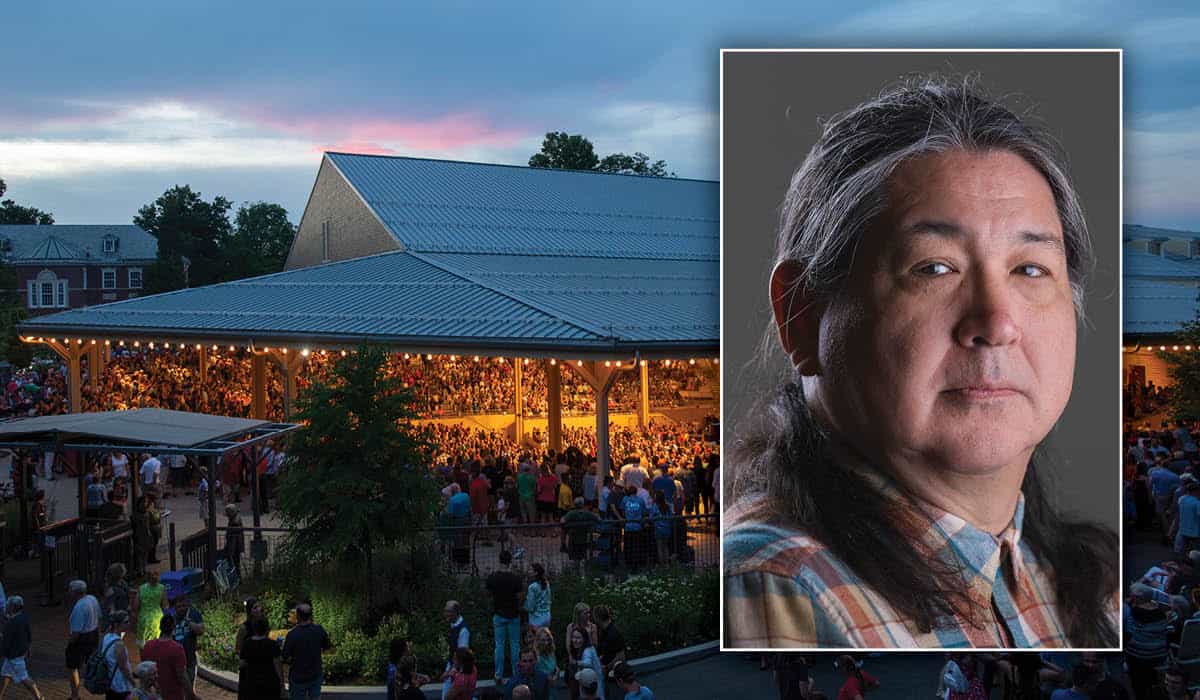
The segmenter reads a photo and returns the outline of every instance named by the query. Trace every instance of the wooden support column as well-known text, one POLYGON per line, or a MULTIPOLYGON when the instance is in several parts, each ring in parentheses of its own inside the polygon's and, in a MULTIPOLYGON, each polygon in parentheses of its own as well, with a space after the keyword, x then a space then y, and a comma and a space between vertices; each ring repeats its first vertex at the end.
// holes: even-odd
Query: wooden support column
POLYGON ((280 365, 283 377, 283 414, 284 420, 289 420, 293 414, 297 390, 296 385, 296 380, 304 359, 299 351, 283 349, 271 351, 270 355, 280 365))
POLYGON ((46 339, 45 344, 49 347, 67 363, 68 369, 68 412, 73 413, 82 412, 81 371, 81 358, 86 351, 82 341, 78 339, 74 340, 65 339, 61 341, 54 339, 46 339))
POLYGON ((584 378, 596 393, 596 455, 599 472, 597 475, 603 484, 603 477, 610 473, 608 463, 610 451, 608 404, 610 389, 616 378, 623 369, 601 361, 586 361, 569 364, 570 368, 584 378))
POLYGON ((205 346, 201 344, 198 351, 198 367, 199 379, 202 386, 207 386, 208 370, 208 350, 205 346))
POLYGON ((523 445, 524 431, 524 427, 523 366, 521 357, 513 357, 514 367, 514 408, 515 442, 519 445, 523 445))
POLYGON ((266 355, 260 352, 255 352, 252 356, 252 396, 251 417, 257 419, 265 419, 266 415, 266 355))
POLYGON ((638 409, 638 419, 639 427, 645 429, 649 424, 649 408, 650 410, 649 400, 648 363, 646 360, 641 360, 639 364, 640 376, 640 397, 638 409))
POLYGON ((562 452, 562 412, 561 379, 560 368, 556 362, 545 361, 543 365, 547 381, 548 431, 549 447, 557 453, 562 452))
POLYGON ((87 346, 88 370, 89 370, 88 383, 94 400, 96 399, 100 384, 102 369, 100 357, 102 346, 94 340, 91 340, 87 346))

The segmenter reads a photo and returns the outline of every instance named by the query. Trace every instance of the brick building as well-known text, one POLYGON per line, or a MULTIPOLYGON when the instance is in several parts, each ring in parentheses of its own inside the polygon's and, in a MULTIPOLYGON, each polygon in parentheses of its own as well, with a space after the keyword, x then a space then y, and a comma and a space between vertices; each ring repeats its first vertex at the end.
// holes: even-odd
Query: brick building
POLYGON ((32 316, 136 297, 141 293, 145 270, 156 260, 157 240, 142 228, 132 225, 0 225, 0 255, 16 269, 19 289, 26 306, 32 316))

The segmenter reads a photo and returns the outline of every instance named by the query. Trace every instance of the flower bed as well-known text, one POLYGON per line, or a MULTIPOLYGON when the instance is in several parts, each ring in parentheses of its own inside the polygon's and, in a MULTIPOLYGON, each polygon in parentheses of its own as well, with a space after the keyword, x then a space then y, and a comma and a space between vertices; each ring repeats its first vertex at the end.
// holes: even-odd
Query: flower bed
MULTIPOLYGON (((366 620, 361 598, 332 582, 267 586, 258 592, 273 630, 285 627, 287 611, 293 601, 308 597, 313 603, 315 620, 328 631, 335 649, 323 659, 327 683, 380 683, 384 678, 390 639, 411 638, 422 672, 437 677, 445 663, 444 622, 440 616, 445 599, 459 600, 472 635, 471 646, 481 667, 480 677, 491 676, 493 640, 490 596, 485 592, 482 579, 449 579, 430 581, 406 607, 416 613, 396 611, 366 620)), ((552 628, 559 648, 560 664, 565 660, 564 632, 576 602, 608 605, 614 612, 615 622, 627 640, 629 658, 651 655, 717 638, 719 597, 717 572, 673 569, 614 583, 577 576, 562 576, 552 582, 552 628)), ((240 600, 214 599, 201 604, 207 631, 200 639, 199 651, 206 664, 225 671, 236 671, 238 664, 233 649, 238 624, 245 618, 240 600)), ((405 601, 391 601, 392 608, 405 601)))

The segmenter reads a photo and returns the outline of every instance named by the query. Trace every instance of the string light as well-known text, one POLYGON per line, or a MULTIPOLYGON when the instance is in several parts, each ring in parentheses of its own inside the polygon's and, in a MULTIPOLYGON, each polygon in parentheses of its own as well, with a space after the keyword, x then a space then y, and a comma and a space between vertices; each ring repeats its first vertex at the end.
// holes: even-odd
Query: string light
POLYGON ((227 347, 229 352, 234 352, 235 350, 235 346, 231 345, 227 347))
POLYGON ((1160 351, 1165 351, 1166 349, 1166 347, 1164 346, 1160 346, 1160 351))
POLYGON ((168 342, 164 343, 164 349, 170 349, 170 344, 171 343, 168 342))
POLYGON ((672 361, 668 359, 663 361, 664 367, 670 367, 671 362, 672 361))
MULTIPOLYGON (((410 356, 409 353, 404 353, 404 359, 407 360, 411 357, 410 356)), ((344 355, 344 350, 343 353, 344 355)))
POLYGON ((480 363, 480 356, 476 355, 474 357, 474 362, 478 363, 479 361, 480 363))
POLYGON ((347 355, 347 351, 345 350, 341 350, 341 356, 344 357, 347 355))
POLYGON ((641 360, 640 362, 640 366, 642 367, 646 367, 647 365, 647 361, 645 360, 641 360))
POLYGON ((307 358, 310 354, 310 350, 306 348, 303 348, 301 352, 302 356, 307 358))
POLYGON ((713 364, 715 365, 719 364, 719 358, 714 358, 713 360, 713 364))
POLYGON ((134 346, 135 348, 140 347, 140 341, 134 341, 134 346))
POLYGON ((323 349, 320 351, 322 356, 327 356, 327 351, 323 349))
POLYGON ((528 358, 525 358, 523 362, 524 365, 528 365, 530 361, 528 358))
POLYGON ((605 364, 606 367, 611 367, 611 361, 607 361, 606 359, 605 364))
POLYGON ((576 362, 577 366, 582 366, 582 360, 577 360, 576 362))
POLYGON ((119 342, 119 346, 123 347, 125 346, 125 342, 126 341, 122 340, 120 341, 119 342))
POLYGON ((429 361, 433 360, 432 359, 432 354, 427 354, 426 356, 426 360, 429 361))
POLYGON ((90 342, 91 345, 96 345, 96 340, 94 339, 93 338, 90 342))
POLYGON ((690 365, 695 365, 695 360, 696 359, 692 358, 688 360, 690 365))
POLYGON ((110 341, 105 339, 104 344, 106 347, 110 346, 110 341))
POLYGON ((621 361, 616 361, 616 367, 620 368, 621 366, 621 361))
POLYGON ((1179 350, 1179 346, 1176 345, 1172 347, 1173 351, 1177 351, 1179 350))
POLYGON ((549 361, 550 365, 553 366, 556 364, 556 360, 553 358, 552 357, 549 361))
POLYGON ((154 344, 153 342, 149 342, 148 345, 149 349, 153 350, 154 348, 154 344))

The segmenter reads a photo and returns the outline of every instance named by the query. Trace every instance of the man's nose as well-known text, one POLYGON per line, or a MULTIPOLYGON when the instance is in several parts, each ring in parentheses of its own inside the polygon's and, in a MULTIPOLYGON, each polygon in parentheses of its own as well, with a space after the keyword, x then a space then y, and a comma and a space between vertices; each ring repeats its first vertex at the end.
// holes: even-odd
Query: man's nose
POLYGON ((985 272, 979 274, 964 291, 968 296, 955 332, 956 342, 965 347, 997 347, 1017 343, 1021 338, 1021 328, 1017 320, 1017 291, 1011 286, 1011 277, 1007 273, 985 272))

